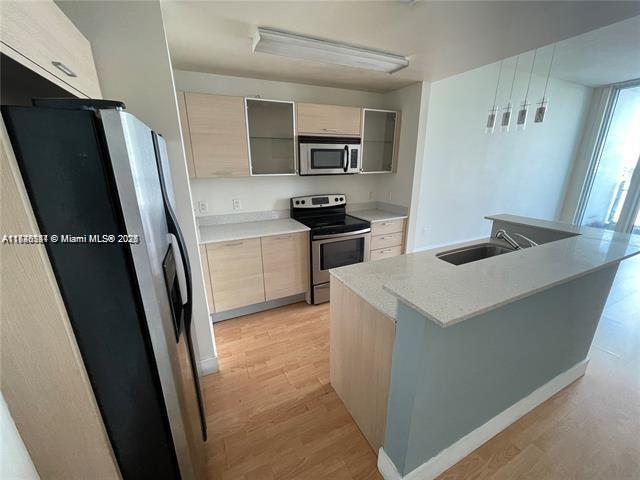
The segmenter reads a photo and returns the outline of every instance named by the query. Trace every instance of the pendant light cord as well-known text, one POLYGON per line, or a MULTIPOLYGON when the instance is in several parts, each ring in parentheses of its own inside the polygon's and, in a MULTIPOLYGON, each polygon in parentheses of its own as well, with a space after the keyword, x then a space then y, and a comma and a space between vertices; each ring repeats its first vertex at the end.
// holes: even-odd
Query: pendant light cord
POLYGON ((524 103, 526 107, 531 83, 534 69, 537 52, 537 48, 534 52, 534 54, 532 64, 530 72, 530 76, 527 87, 525 97, 524 103))
POLYGON ((516 63, 514 71, 510 93, 509 98, 509 105, 511 105, 512 94, 513 92, 517 70, 519 62, 519 54, 516 60, 516 63))
POLYGON ((500 62, 499 71, 497 82, 494 96, 493 109, 495 109, 496 105, 497 97, 501 75, 503 64, 503 60, 500 62))
POLYGON ((543 95, 543 100, 546 99, 546 95, 551 73, 554 60, 556 51, 557 43, 555 43, 553 48, 552 55, 549 67, 549 69, 545 85, 545 87, 543 95))

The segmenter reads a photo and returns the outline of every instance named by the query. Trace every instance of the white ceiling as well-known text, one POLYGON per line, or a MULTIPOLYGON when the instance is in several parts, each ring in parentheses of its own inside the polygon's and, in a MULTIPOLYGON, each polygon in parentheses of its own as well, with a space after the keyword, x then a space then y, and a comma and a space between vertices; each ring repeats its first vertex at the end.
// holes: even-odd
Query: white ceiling
POLYGON ((611 84, 640 78, 640 15, 630 19, 568 39, 558 44, 553 70, 553 76, 565 80, 593 87, 611 84))
MULTIPOLYGON (((163 1, 162 5, 174 68, 178 69, 383 92, 402 87, 419 80, 436 80, 614 23, 640 14, 640 2, 592 1, 581 2, 477 1, 422 2, 390 1, 385 2, 353 1, 293 1, 285 2, 263 1, 163 1), (257 25, 298 33, 409 56, 411 61, 410 67, 392 75, 339 66, 319 64, 251 51, 251 37, 257 25)), ((602 81, 596 77, 598 68, 593 66, 591 75, 596 83, 602 81)))

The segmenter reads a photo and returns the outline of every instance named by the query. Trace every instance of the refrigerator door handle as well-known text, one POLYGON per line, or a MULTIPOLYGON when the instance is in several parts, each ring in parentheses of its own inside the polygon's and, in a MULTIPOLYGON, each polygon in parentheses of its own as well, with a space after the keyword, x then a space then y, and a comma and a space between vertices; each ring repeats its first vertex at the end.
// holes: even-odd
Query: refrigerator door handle
POLYGON ((183 307, 183 331, 188 344, 192 372, 195 383, 203 440, 207 441, 207 429, 205 417, 204 402, 199 384, 199 376, 195 362, 194 348, 191 333, 192 311, 192 277, 189 258, 186 247, 186 243, 175 214, 171 206, 167 190, 157 133, 152 132, 153 142, 161 188, 167 220, 168 229, 169 233, 175 236, 184 270, 187 295, 187 301, 183 307))

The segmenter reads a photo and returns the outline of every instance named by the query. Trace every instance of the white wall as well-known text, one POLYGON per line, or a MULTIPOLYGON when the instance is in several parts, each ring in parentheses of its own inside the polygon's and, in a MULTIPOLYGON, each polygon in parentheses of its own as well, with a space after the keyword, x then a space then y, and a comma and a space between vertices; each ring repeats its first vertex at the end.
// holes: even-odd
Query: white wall
POLYGON ((128 110, 166 138, 176 202, 176 214, 184 234, 191 262, 193 278, 194 324, 197 342, 196 346, 203 374, 217 369, 213 332, 207 309, 204 285, 197 240, 195 221, 192 211, 190 189, 181 134, 171 63, 168 50, 160 5, 158 1, 134 2, 113 2, 109 1, 73 2, 57 2, 60 7, 91 42, 98 74, 104 98, 123 100, 128 110))
POLYGON ((34 466, 31 458, 26 448, 18 431, 1 392, 0 394, 0 478, 7 480, 36 480, 40 478, 34 466))
MULTIPOLYGON (((549 88, 550 103, 544 124, 532 124, 532 111, 526 130, 503 133, 486 134, 484 128, 488 111, 492 103, 498 74, 498 64, 492 64, 430 84, 428 110, 423 112, 426 134, 416 206, 413 210, 416 221, 413 241, 417 250, 477 238, 488 234, 490 223, 482 218, 487 214, 508 213, 553 220, 558 217, 592 92, 591 88, 552 79, 549 88)), ((516 106, 524 98, 529 71, 518 71, 513 97, 516 106)), ((498 96, 498 104, 504 106, 508 101, 513 70, 505 69, 498 96)), ((545 76, 534 76, 529 99, 535 104, 543 95, 545 76)))
POLYGON ((378 108, 399 109, 403 110, 399 170, 398 174, 316 177, 259 177, 228 179, 191 179, 194 206, 200 201, 208 202, 209 209, 207 215, 233 213, 232 199, 240 199, 242 204, 241 212, 288 209, 290 196, 333 192, 346 193, 349 202, 356 203, 377 200, 405 206, 409 206, 412 173, 415 160, 415 131, 418 115, 415 98, 419 104, 421 87, 419 83, 389 94, 383 94, 360 91, 221 75, 182 71, 174 71, 177 90, 249 97, 259 95, 263 98, 378 108))

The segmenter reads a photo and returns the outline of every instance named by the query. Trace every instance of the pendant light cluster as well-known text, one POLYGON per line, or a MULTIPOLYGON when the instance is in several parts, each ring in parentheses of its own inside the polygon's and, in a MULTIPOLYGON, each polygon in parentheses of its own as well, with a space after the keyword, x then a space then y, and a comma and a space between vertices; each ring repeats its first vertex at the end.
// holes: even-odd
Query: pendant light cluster
MULTIPOLYGON (((524 130, 526 126, 530 104, 529 101, 529 95, 537 54, 537 48, 534 53, 528 82, 525 97, 518 111, 516 119, 516 126, 517 130, 524 130)), ((513 93, 520 57, 519 55, 516 59, 516 63, 512 79, 508 102, 504 108, 500 120, 500 133, 507 133, 510 129, 512 121, 513 106, 512 101, 513 93)), ((548 104, 547 92, 556 50, 556 45, 554 45, 543 94, 542 99, 538 102, 534 118, 534 123, 541 123, 544 121, 548 104)), ((504 59, 500 63, 493 103, 488 115, 485 127, 486 133, 493 133, 495 130, 498 109, 497 102, 498 91, 502 75, 504 59)))

